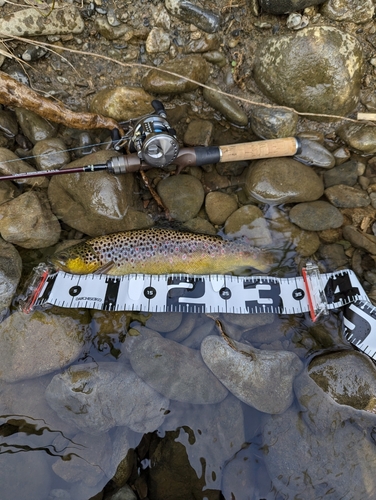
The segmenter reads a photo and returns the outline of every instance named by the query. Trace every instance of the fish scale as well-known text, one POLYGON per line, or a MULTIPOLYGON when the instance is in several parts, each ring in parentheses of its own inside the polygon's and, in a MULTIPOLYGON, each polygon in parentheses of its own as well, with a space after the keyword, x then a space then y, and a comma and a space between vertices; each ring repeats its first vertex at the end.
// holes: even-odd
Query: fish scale
POLYGON ((58 268, 70 273, 77 274, 103 273, 113 275, 123 275, 133 273, 155 274, 176 273, 198 274, 203 273, 217 273, 221 274, 240 271, 251 268, 264 272, 270 269, 271 258, 268 253, 252 246, 244 240, 225 240, 219 237, 164 229, 145 229, 141 230, 120 232, 88 239, 84 242, 57 253, 51 259, 52 263, 58 268))

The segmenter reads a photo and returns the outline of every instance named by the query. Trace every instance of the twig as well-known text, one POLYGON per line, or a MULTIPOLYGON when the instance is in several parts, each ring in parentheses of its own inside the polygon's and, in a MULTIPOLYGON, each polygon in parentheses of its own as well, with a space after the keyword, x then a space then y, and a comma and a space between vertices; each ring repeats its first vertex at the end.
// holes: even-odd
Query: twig
POLYGON ((162 200, 158 194, 155 190, 150 184, 149 180, 145 172, 146 171, 141 170, 140 173, 145 185, 149 190, 152 196, 156 202, 159 207, 164 211, 165 215, 168 220, 172 220, 171 219, 170 213, 168 209, 164 204, 162 200))

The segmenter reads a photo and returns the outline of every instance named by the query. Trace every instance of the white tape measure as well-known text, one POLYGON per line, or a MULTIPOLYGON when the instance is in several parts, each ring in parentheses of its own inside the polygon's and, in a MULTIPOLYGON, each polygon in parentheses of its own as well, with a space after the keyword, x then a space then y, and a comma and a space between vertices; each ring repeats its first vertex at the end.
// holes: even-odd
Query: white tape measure
POLYGON ((74 275, 62 272, 50 273, 47 266, 38 266, 26 297, 22 302, 24 311, 28 312, 35 306, 47 304, 69 308, 85 308, 112 311, 128 311, 161 312, 254 314, 262 313, 295 314, 309 312, 314 322, 320 314, 345 306, 344 335, 352 344, 376 360, 376 308, 372 305, 353 271, 345 270, 333 273, 320 274, 316 265, 308 262, 302 277, 282 278, 263 276, 242 277, 225 275, 150 275, 136 274, 121 276, 97 275, 74 275))

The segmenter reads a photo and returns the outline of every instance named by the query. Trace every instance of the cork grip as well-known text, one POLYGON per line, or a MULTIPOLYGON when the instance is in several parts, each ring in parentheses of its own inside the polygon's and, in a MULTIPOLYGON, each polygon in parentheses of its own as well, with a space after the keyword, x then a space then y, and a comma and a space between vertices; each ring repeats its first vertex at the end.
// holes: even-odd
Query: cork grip
POLYGON ((225 162, 258 159, 275 157, 292 156, 298 153, 300 148, 300 142, 298 138, 292 137, 287 138, 275 139, 245 143, 222 146, 220 146, 220 150, 221 154, 220 163, 225 162))

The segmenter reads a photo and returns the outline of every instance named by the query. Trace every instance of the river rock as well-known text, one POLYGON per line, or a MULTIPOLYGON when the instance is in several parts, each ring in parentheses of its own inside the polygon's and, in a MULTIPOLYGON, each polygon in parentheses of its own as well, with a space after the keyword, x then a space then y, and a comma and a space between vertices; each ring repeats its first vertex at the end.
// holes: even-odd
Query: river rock
POLYGON ((325 26, 307 28, 296 33, 277 37, 272 37, 260 46, 257 52, 254 67, 254 77, 257 84, 264 94, 278 104, 289 106, 303 112, 345 115, 353 110, 358 103, 361 80, 363 76, 363 55, 361 46, 356 38, 333 27, 325 26))
MULTIPOLYGON (((13 152, 5 148, 0 148, 0 171, 1 175, 11 175, 19 173, 36 172, 36 169, 32 167, 22 160, 13 152)), ((17 185, 28 185, 36 187, 40 187, 44 188, 48 186, 49 181, 45 178, 41 177, 40 178, 36 177, 38 178, 22 179, 17 180, 17 185)))
POLYGON ((359 24, 372 20, 375 11, 375 7, 372 0, 329 0, 325 2, 320 11, 322 15, 334 21, 348 21, 359 24))
POLYGON ((120 38, 122 39, 122 42, 126 42, 130 40, 134 35, 134 30, 126 24, 122 24, 115 26, 110 25, 107 19, 102 17, 96 17, 94 23, 95 28, 100 34, 102 36, 108 40, 116 40, 120 38))
POLYGON ((118 121, 125 121, 135 117, 135 109, 137 116, 141 116, 153 112, 153 109, 151 105, 153 98, 140 87, 122 86, 109 89, 105 89, 98 92, 95 96, 90 105, 90 111, 99 114, 110 117, 118 121))
POLYGON ((10 37, 14 36, 23 37, 42 35, 44 36, 62 34, 80 34, 84 29, 84 22, 78 9, 75 6, 67 4, 62 8, 53 8, 47 12, 41 11, 42 7, 21 9, 16 12, 5 15, 0 19, 0 32, 10 37))
POLYGON ((328 202, 319 200, 320 201, 316 201, 297 204, 290 210, 289 215, 290 220, 301 228, 310 231, 320 231, 328 229, 337 228, 341 226, 343 222, 343 216, 337 208, 328 202))
POLYGON ((22 268, 22 261, 18 252, 14 246, 0 238, 0 321, 10 306, 21 276, 22 268))
POLYGON ((238 204, 236 198, 232 195, 218 191, 212 191, 206 195, 205 200, 205 210, 208 216, 211 223, 217 225, 222 225, 231 214, 238 208, 238 204))
POLYGON ((234 98, 215 92, 222 89, 213 83, 210 84, 211 89, 205 88, 203 90, 203 98, 207 101, 209 105, 218 111, 229 121, 237 125, 242 126, 247 126, 248 122, 248 117, 244 110, 239 106, 234 98))
POLYGON ((207 220, 200 217, 195 217, 195 218, 187 220, 182 226, 185 230, 192 232, 204 234, 216 235, 217 231, 213 225, 207 220))
POLYGON ((188 125, 183 138, 184 145, 189 146, 207 146, 211 145, 214 128, 212 121, 206 120, 192 120, 188 125))
POLYGON ((318 5, 324 2, 326 0, 260 0, 260 5, 263 10, 270 13, 275 14, 284 14, 297 11, 302 10, 307 7, 314 5, 318 5))
POLYGON ((18 124, 14 112, 5 110, 0 110, 0 130, 7 138, 11 138, 16 136, 18 132, 18 124))
POLYGON ((249 167, 246 175, 245 186, 246 192, 254 198, 259 201, 270 204, 276 204, 307 201, 312 201, 321 197, 324 191, 323 182, 311 168, 300 163, 290 158, 272 158, 257 161, 249 167))
POLYGON ((325 195, 331 203, 335 206, 339 208, 344 208, 365 207, 370 204, 370 199, 367 193, 364 191, 355 187, 349 186, 343 184, 339 184, 325 189, 325 195))
POLYGON ((220 489, 221 483, 221 473, 225 462, 231 458, 237 450, 241 448, 246 439, 244 427, 245 419, 243 413, 242 403, 230 394, 220 403, 202 406, 192 405, 186 403, 172 402, 170 408, 170 412, 160 428, 159 433, 181 430, 175 441, 185 445, 190 464, 194 469, 198 477, 204 476, 207 489, 220 489), (201 459, 205 456, 205 470, 203 471, 201 459))
POLYGON ((166 31, 159 27, 154 27, 150 32, 146 40, 145 44, 146 52, 150 54, 155 54, 160 52, 164 52, 168 51, 171 43, 169 35, 166 31))
POLYGON ((198 55, 187 55, 185 57, 168 62, 160 66, 159 69, 152 69, 146 74, 142 81, 142 86, 146 92, 162 94, 176 94, 193 91, 197 88, 199 84, 186 80, 185 77, 200 83, 205 83, 209 76, 209 65, 204 58, 198 55), (158 70, 160 69, 169 71, 182 76, 174 76, 158 70))
POLYGON ((336 134, 346 143, 348 147, 361 154, 376 154, 376 132, 375 127, 369 125, 363 124, 348 124, 340 127, 336 130, 336 134))
POLYGON ((273 107, 255 106, 250 113, 250 122, 253 132, 259 137, 265 139, 272 139, 295 136, 298 122, 298 115, 294 112, 283 108, 273 107))
POLYGON ((60 236, 61 228, 58 220, 51 210, 47 197, 44 192, 28 191, 14 199, 0 206, 0 232, 3 239, 9 242, 25 248, 43 248, 51 246, 57 243, 60 236))
POLYGON ((23 108, 16 108, 15 111, 19 125, 23 133, 32 143, 34 145, 39 141, 52 138, 56 136, 58 125, 50 122, 42 117, 33 112, 23 108))
POLYGON ((70 156, 66 145, 62 139, 58 138, 53 138, 40 141, 36 143, 31 153, 35 156, 35 160, 38 170, 57 169, 63 167, 70 162, 70 156))
POLYGON ((164 419, 169 405, 169 400, 159 394, 134 373, 132 369, 124 363, 89 363, 70 366, 65 372, 55 375, 46 390, 46 398, 48 403, 62 419, 75 425, 84 432, 95 434, 103 433, 116 426, 126 426, 134 431, 143 433, 152 432, 160 426, 164 419), (79 410, 85 407, 85 413, 79 410))
POLYGON ((376 372, 372 363, 365 355, 351 351, 333 353, 315 358, 308 368, 296 378, 294 386, 300 410, 290 409, 284 414, 266 418, 263 430, 263 444, 268 448, 268 453, 264 455, 266 466, 276 488, 283 496, 309 498, 324 497, 333 500, 344 497, 353 498, 371 498, 376 487, 376 480, 373 472, 376 461, 376 449, 374 444, 373 435, 376 418, 374 413, 376 372), (287 448, 294 449, 294 453, 285 453, 287 448), (306 482, 307 474, 311 480, 306 482))
POLYGON ((171 176, 161 180, 157 186, 157 191, 166 207, 169 211, 172 218, 180 222, 184 222, 196 217, 203 203, 205 195, 203 187, 200 181, 196 178, 190 175, 184 174, 171 176))
POLYGON ((232 237, 245 237, 250 240, 251 244, 255 246, 264 246, 269 245, 272 241, 271 235, 262 212, 259 208, 253 205, 244 205, 229 216, 225 223, 224 230, 226 234, 231 234, 232 237))
POLYGON ((354 186, 356 183, 360 175, 363 175, 365 168, 364 164, 355 160, 350 160, 329 170, 325 171, 323 176, 325 188, 328 188, 335 185, 342 184, 350 186, 354 186))
POLYGON ((118 426, 112 434, 113 448, 110 467, 110 476, 116 485, 119 486, 127 481, 131 475, 134 463, 134 454, 130 450, 135 448, 139 445, 143 435, 135 432, 124 426, 118 426))
POLYGON ((85 336, 88 332, 87 314, 79 311, 68 310, 66 315, 55 314, 48 312, 35 311, 31 314, 27 314, 17 311, 3 321, 0 325, 0 379, 5 381, 12 382, 24 379, 36 377, 55 371, 73 362, 83 351, 85 336))
POLYGON ((290 222, 286 214, 281 211, 277 207, 271 206, 266 215, 268 222, 269 229, 272 234, 273 244, 273 248, 277 248, 285 252, 292 246, 299 255, 307 257, 314 254, 318 249, 320 245, 320 240, 316 232, 303 230, 294 224, 290 222))
MULTIPOLYGON (((134 179, 133 174, 124 174, 117 176, 104 172, 98 172, 94 174, 80 173, 52 177, 48 190, 48 195, 52 209, 56 216, 71 227, 91 236, 97 236, 113 232, 150 227, 152 222, 146 213, 134 209, 134 179)), ((66 168, 81 167, 92 163, 100 164, 117 155, 114 151, 101 151, 81 158, 69 164, 66 168)))
POLYGON ((221 402, 228 393, 225 388, 210 371, 204 363, 198 351, 162 337, 157 333, 142 327, 138 327, 139 335, 126 338, 123 350, 127 353, 133 369, 143 380, 161 394, 173 400, 195 404, 211 404, 221 402))
POLYGON ((372 234, 365 233, 359 230, 358 231, 356 227, 349 225, 344 226, 342 231, 343 233, 343 237, 351 243, 354 247, 359 248, 366 250, 374 256, 376 253, 376 236, 372 234))
POLYGON ((159 313, 155 313, 150 315, 146 322, 146 325, 149 329, 154 330, 160 333, 166 333, 171 332, 177 329, 181 324, 183 317, 183 313, 179 312, 167 312, 165 313, 161 312, 159 313))
POLYGON ((165 0, 165 7, 169 12, 183 21, 194 25, 205 32, 214 33, 219 30, 220 17, 214 13, 186 0, 165 0))
POLYGON ((0 474, 1 494, 2 500, 32 500, 39 500, 42 498, 47 498, 51 487, 51 475, 49 466, 46 457, 46 452, 35 448, 32 452, 26 453, 26 449, 22 449, 24 443, 19 442, 13 447, 7 447, 7 453, 0 454, 0 474))
POLYGON ((294 154, 294 158, 303 163, 307 165, 320 167, 330 169, 335 166, 335 159, 334 155, 330 152, 323 146, 317 141, 313 141, 306 138, 300 137, 301 148, 301 152, 295 155, 294 154))
POLYGON ((82 482, 89 486, 94 486, 101 480, 108 469, 108 465, 111 455, 111 441, 108 434, 103 434, 93 437, 92 435, 84 433, 78 433, 70 441, 62 435, 56 438, 53 442, 54 449, 64 450, 64 454, 69 456, 70 460, 63 460, 60 458, 53 463, 52 468, 56 475, 60 477, 69 483, 82 482))
POLYGON ((0 186, 0 205, 7 202, 12 200, 17 196, 20 194, 20 190, 15 186, 15 184, 10 181, 1 181, 0 186))
POLYGON ((293 353, 285 351, 273 351, 259 350, 232 340, 235 350, 219 336, 207 336, 201 344, 201 354, 204 361, 210 369, 229 391, 246 404, 266 413, 282 413, 290 406, 293 400, 293 392, 292 385, 295 377, 302 368, 302 364, 298 357, 293 353))

